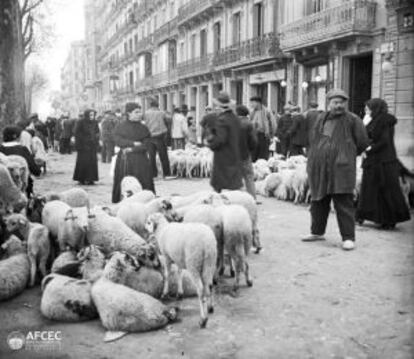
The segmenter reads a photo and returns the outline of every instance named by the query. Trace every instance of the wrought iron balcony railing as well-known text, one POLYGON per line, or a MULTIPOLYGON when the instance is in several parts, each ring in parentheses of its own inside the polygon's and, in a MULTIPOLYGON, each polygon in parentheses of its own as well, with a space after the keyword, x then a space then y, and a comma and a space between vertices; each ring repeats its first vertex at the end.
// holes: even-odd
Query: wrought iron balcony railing
POLYGON ((222 49, 214 55, 213 65, 218 67, 235 65, 236 62, 241 64, 247 62, 274 57, 283 57, 284 55, 279 47, 279 37, 272 32, 259 37, 256 37, 222 49))
POLYGON ((177 25, 178 21, 177 17, 176 17, 163 25, 154 32, 154 42, 156 43, 160 43, 177 34, 178 34, 178 30, 177 25))
POLYGON ((201 57, 191 59, 177 64, 177 70, 179 78, 184 78, 207 73, 211 72, 213 64, 213 54, 208 54, 208 55, 201 57))
POLYGON ((208 11, 212 11, 216 5, 221 1, 219 0, 191 0, 184 5, 179 8, 178 13, 178 25, 182 24, 194 18, 203 14, 208 11))
POLYGON ((376 22, 376 2, 368 0, 351 0, 338 6, 326 9, 280 27, 281 38, 279 43, 283 51, 290 51, 314 45, 318 43, 325 42, 354 35, 367 35, 375 26, 376 22))
POLYGON ((170 85, 175 84, 178 80, 178 74, 177 69, 173 69, 158 73, 153 75, 153 85, 156 87, 161 87, 170 85))

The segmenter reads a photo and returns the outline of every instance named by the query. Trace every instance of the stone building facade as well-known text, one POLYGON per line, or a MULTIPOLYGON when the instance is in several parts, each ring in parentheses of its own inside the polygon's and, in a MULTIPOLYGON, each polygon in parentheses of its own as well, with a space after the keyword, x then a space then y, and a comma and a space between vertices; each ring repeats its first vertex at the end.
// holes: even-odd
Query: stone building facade
POLYGON ((93 76, 88 83, 88 98, 97 110, 122 108, 126 101, 140 101, 145 108, 149 97, 158 97, 162 109, 169 111, 184 104, 193 109, 198 122, 219 91, 226 90, 236 102, 247 104, 250 96, 260 95, 268 107, 275 112, 280 112, 287 101, 299 104, 304 111, 310 101, 317 101, 323 110, 326 106, 326 92, 333 87, 341 87, 350 94, 349 108, 357 114, 362 114, 365 100, 374 97, 383 97, 399 120, 396 137, 399 154, 406 163, 413 160, 414 113, 413 106, 414 55, 413 2, 409 0, 144 0, 90 1, 86 2, 87 47, 92 55, 88 57, 93 76))

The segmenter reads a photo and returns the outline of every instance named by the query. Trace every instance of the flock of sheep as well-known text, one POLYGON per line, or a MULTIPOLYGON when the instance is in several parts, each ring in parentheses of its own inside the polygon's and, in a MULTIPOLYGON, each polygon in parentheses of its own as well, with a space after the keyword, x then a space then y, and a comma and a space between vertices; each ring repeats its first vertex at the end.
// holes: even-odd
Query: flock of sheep
POLYGON ((141 189, 137 180, 126 176, 122 182, 123 201, 114 205, 92 205, 86 192, 81 188, 73 188, 61 193, 49 193, 26 200, 5 166, 0 164, 0 198, 4 215, 0 217, 0 239, 2 255, 0 262, 0 301, 9 299, 22 292, 26 287, 35 285, 40 276, 42 294, 40 311, 47 318, 59 321, 83 321, 99 317, 107 331, 105 341, 115 340, 130 332, 146 331, 162 327, 177 319, 177 308, 163 304, 161 300, 171 297, 181 298, 198 295, 200 309, 199 327, 205 328, 209 314, 214 312, 213 285, 224 272, 225 264, 229 264, 231 275, 235 277, 233 287, 234 294, 238 292, 240 284, 240 275, 244 274, 246 286, 253 285, 247 257, 253 246, 260 251, 257 209, 255 200, 247 193, 240 191, 230 191, 219 194, 208 191, 202 191, 186 196, 155 197, 152 192, 141 189))

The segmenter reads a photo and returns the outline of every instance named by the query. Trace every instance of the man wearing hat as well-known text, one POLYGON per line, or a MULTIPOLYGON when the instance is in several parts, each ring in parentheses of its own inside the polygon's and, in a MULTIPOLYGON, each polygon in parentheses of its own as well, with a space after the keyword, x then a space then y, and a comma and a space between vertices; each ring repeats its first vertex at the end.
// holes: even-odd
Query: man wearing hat
POLYGON ((240 138, 241 132, 240 121, 231 108, 235 105, 227 93, 221 92, 214 101, 216 111, 204 116, 201 122, 203 130, 203 137, 214 153, 212 172, 210 182, 211 186, 218 192, 224 189, 234 190, 242 188, 242 175, 240 149, 240 138))
POLYGON ((346 110, 346 106, 348 98, 347 94, 341 89, 332 89, 327 95, 329 112, 320 113, 312 130, 308 158, 307 170, 311 195, 311 234, 301 239, 308 242, 323 240, 330 210, 330 203, 333 202, 342 239, 342 247, 345 251, 354 249, 355 235, 355 212, 353 200, 353 193, 356 183, 356 157, 363 152, 368 145, 368 137, 361 119, 354 114, 346 110))
POLYGON ((258 96, 254 96, 250 98, 250 104, 252 108, 251 116, 251 120, 253 124, 255 130, 257 134, 258 144, 254 155, 252 159, 254 163, 258 159, 263 159, 267 160, 269 157, 269 151, 270 141, 273 137, 275 133, 276 129, 276 122, 273 116, 270 112, 262 103, 262 98, 258 96))
POLYGON ((277 139, 279 140, 277 148, 277 152, 281 154, 286 157, 287 156, 290 144, 290 140, 288 132, 291 127, 293 122, 292 117, 291 111, 292 109, 292 105, 288 104, 284 106, 284 113, 279 119, 277 128, 276 133, 277 139))

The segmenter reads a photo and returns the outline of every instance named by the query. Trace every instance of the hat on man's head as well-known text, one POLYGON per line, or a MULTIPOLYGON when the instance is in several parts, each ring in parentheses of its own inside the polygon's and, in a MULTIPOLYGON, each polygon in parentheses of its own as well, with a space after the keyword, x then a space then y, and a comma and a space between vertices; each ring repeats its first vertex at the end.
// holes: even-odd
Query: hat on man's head
POLYGON ((225 109, 230 109, 230 107, 235 105, 235 101, 231 99, 228 93, 226 92, 220 92, 217 98, 213 99, 213 101, 214 105, 222 109, 227 110, 225 109))
POLYGON ((127 104, 126 102, 125 108, 125 112, 128 113, 132 112, 133 111, 138 108, 139 109, 141 109, 141 107, 138 103, 134 102, 128 102, 127 104))
POLYGON ((259 96, 252 96, 250 99, 251 102, 255 102, 262 103, 262 98, 259 96))
POLYGON ((341 98, 345 100, 348 100, 349 98, 345 91, 344 91, 341 89, 333 88, 335 89, 331 89, 327 94, 327 99, 330 100, 337 97, 341 98))

